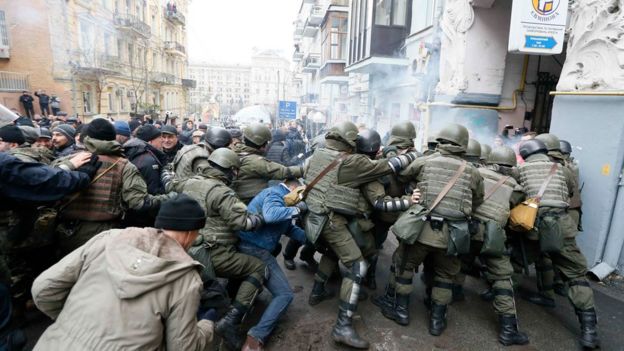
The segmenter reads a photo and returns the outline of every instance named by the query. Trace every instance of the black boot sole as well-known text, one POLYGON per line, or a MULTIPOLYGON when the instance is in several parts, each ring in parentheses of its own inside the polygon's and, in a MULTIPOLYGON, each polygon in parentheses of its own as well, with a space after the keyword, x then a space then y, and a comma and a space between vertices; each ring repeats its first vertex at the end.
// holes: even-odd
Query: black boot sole
POLYGON ((402 326, 408 326, 409 324, 409 319, 403 319, 398 316, 395 314, 390 313, 383 309, 382 310, 382 315, 388 319, 389 319, 402 326))
POLYGON ((347 342, 345 338, 341 336, 336 336, 333 332, 332 334, 332 340, 336 343, 341 345, 345 345, 352 348, 357 349, 367 349, 371 348, 369 343, 358 345, 351 344, 347 342))
POLYGON ((498 338, 499 343, 503 345, 504 346, 521 345, 525 345, 529 344, 530 341, 528 340, 520 342, 515 341, 511 340, 504 340, 500 338, 498 338))

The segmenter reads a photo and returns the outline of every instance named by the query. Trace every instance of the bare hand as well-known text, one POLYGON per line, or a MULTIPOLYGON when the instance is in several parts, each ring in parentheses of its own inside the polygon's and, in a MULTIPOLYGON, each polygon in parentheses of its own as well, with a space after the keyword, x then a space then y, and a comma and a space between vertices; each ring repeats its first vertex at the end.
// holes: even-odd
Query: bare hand
POLYGON ((89 152, 81 152, 79 153, 78 153, 70 159, 71 164, 73 165, 74 169, 76 169, 85 164, 89 162, 92 154, 89 152))
POLYGON ((421 193, 419 189, 414 189, 411 198, 411 202, 414 204, 419 203, 421 197, 421 193))

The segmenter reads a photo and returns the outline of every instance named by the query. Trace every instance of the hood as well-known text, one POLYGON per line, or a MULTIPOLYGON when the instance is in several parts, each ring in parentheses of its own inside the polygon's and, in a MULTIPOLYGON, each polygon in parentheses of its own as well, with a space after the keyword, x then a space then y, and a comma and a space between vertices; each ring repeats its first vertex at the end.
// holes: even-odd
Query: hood
POLYGON ((255 154, 261 155, 263 154, 259 150, 252 147, 248 146, 243 143, 239 143, 234 146, 234 151, 238 154, 242 153, 255 154))
POLYGON ((96 139, 91 138, 87 136, 84 140, 84 145, 87 151, 97 154, 108 155, 123 155, 123 150, 121 145, 116 141, 107 141, 96 139))
POLYGON ((194 261, 177 242, 160 231, 152 228, 128 228, 106 244, 105 252, 107 264, 107 272, 115 289, 116 295, 121 299, 129 299, 137 297, 168 284, 176 280, 201 266, 198 262, 194 261))
POLYGON ((395 136, 390 136, 389 140, 388 141, 388 146, 395 146, 400 149, 409 149, 414 147, 414 141, 411 139, 395 136))
POLYGON ((202 173, 198 175, 201 176, 208 178, 216 179, 226 184, 227 185, 231 184, 232 180, 231 180, 221 171, 215 168, 211 167, 207 167, 202 170, 202 173))
POLYGON ((325 143, 327 148, 332 150, 344 152, 349 152, 349 153, 353 151, 353 148, 347 144, 341 141, 333 139, 327 139, 326 137, 325 143))
POLYGON ((137 156, 144 153, 149 152, 162 164, 166 163, 165 157, 166 158, 165 154, 148 143, 142 140, 137 138, 131 139, 123 145, 124 153, 130 160, 137 156))
POLYGON ((436 151, 441 153, 443 155, 454 155, 459 157, 463 157, 465 153, 465 149, 460 146, 456 145, 448 144, 438 144, 436 151))

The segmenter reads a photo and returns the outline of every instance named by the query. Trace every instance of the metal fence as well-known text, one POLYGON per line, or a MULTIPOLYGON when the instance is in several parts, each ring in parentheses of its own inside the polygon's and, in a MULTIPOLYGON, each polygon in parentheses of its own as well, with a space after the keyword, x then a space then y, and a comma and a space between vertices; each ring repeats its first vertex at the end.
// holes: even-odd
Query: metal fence
POLYGON ((24 73, 8 72, 4 71, 0 71, 0 92, 14 92, 29 91, 30 89, 29 75, 24 73))

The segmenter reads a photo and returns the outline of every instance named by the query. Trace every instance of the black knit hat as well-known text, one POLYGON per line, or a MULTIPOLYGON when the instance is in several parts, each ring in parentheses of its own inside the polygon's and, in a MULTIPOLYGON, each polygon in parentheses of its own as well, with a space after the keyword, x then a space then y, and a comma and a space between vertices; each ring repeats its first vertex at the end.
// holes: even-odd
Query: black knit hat
POLYGON ((88 124, 85 130, 81 131, 87 136, 94 139, 109 141, 112 141, 116 139, 116 132, 112 123, 105 119, 101 118, 96 118, 88 124))
POLYGON ((20 128, 14 125, 6 125, 0 129, 0 140, 5 142, 12 143, 22 144, 25 142, 25 138, 20 128))
POLYGON ((150 124, 146 124, 146 125, 139 127, 136 132, 136 137, 146 142, 148 142, 161 136, 161 130, 156 127, 155 126, 150 124))
POLYGON ((206 220, 205 213, 199 203, 183 193, 163 203, 160 208, 155 221, 155 228, 178 231, 188 231, 199 230, 205 226, 206 220))

